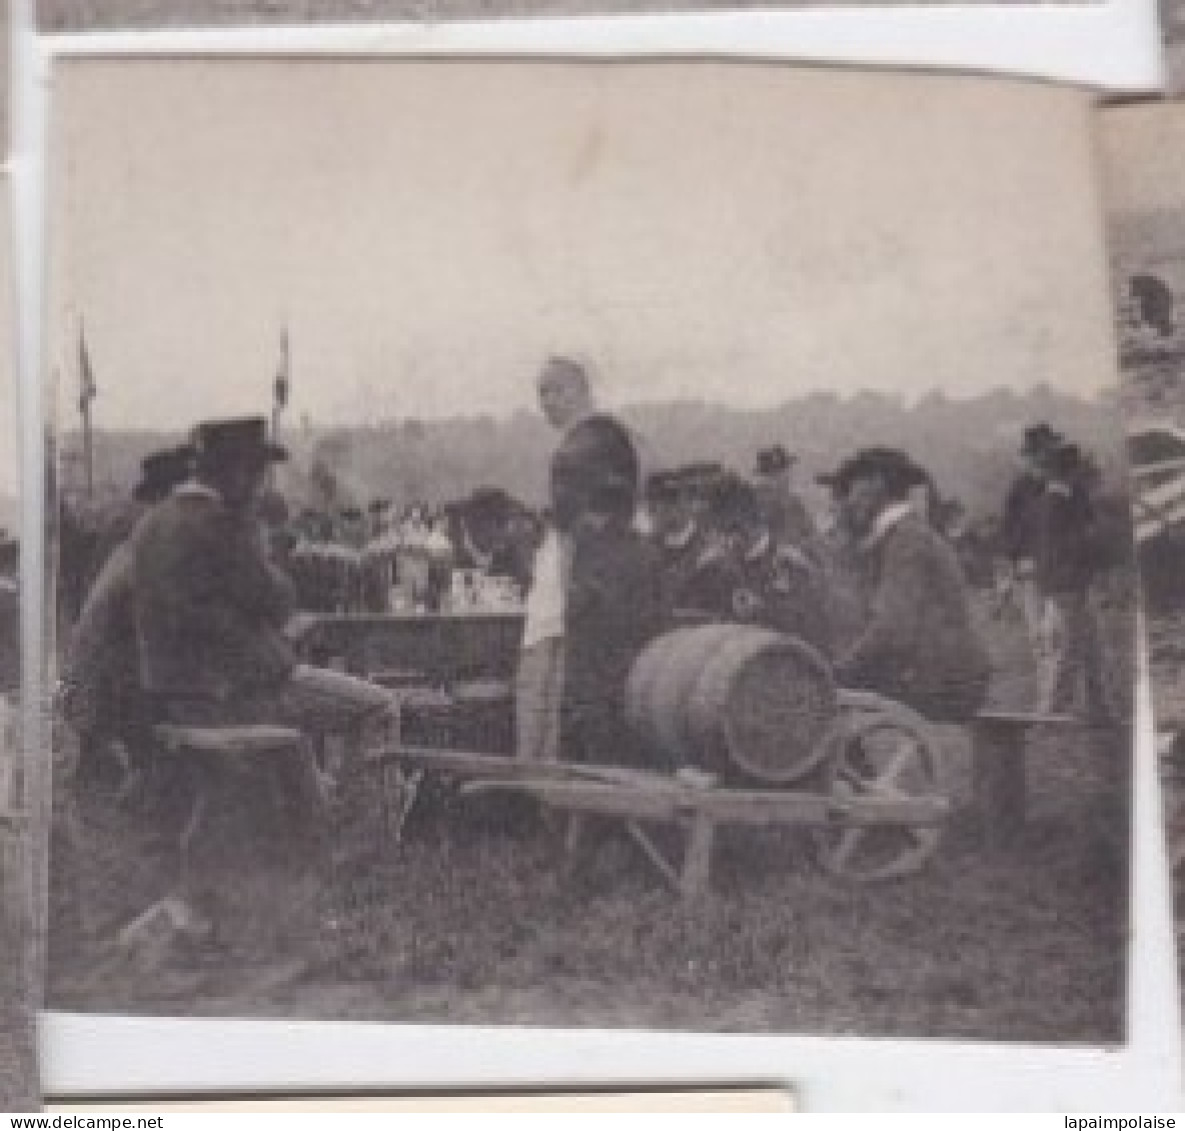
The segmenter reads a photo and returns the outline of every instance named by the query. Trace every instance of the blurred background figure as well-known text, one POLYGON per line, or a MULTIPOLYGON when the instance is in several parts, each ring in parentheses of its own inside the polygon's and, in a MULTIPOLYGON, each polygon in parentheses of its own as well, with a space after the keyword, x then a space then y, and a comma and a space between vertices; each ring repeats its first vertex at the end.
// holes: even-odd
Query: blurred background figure
POLYGON ((815 525, 809 511, 792 485, 792 472, 798 457, 790 455, 781 443, 759 450, 756 457, 753 480, 757 495, 772 537, 780 545, 788 545, 800 550, 812 543, 816 533, 815 525))

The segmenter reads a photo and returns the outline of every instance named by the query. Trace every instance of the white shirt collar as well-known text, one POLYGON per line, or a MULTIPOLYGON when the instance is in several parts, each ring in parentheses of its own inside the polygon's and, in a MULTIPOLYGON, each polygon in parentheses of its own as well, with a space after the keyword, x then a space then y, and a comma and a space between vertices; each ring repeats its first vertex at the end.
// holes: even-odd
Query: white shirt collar
POLYGON ((868 535, 863 539, 861 544, 863 548, 870 549, 876 545, 903 519, 913 512, 913 504, 907 500, 887 506, 876 518, 868 535))
POLYGON ((763 556, 768 550, 771 542, 771 533, 766 529, 759 540, 745 552, 745 560, 750 561, 756 560, 763 556))
POLYGON ((684 549, 690 544, 696 532, 696 523, 692 520, 688 520, 686 524, 678 531, 665 537, 664 544, 668 549, 684 549))
POLYGON ((219 501, 223 500, 220 493, 212 487, 195 479, 189 479, 176 486, 173 490, 174 495, 185 497, 199 497, 219 501))

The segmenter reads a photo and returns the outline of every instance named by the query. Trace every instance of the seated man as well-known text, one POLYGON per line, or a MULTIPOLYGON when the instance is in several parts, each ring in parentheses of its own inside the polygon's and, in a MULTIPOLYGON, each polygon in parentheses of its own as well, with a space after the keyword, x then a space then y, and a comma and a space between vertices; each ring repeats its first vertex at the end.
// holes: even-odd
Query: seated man
POLYGON ((723 560, 730 569, 721 572, 721 580, 732 588, 728 597, 733 619, 771 629, 806 641, 825 656, 829 651, 826 596, 822 570, 790 543, 779 543, 770 525, 757 491, 738 476, 723 481, 718 491, 712 521, 714 526, 727 540, 731 551, 723 560))
POLYGON ((206 422, 194 429, 195 473, 142 519, 131 541, 135 578, 134 610, 141 686, 151 701, 157 720, 196 725, 267 723, 291 726, 319 734, 352 727, 394 711, 397 702, 389 692, 364 680, 298 664, 283 629, 293 607, 293 584, 268 560, 260 526, 253 509, 269 463, 287 458, 284 450, 268 442, 263 417, 206 422))
POLYGON ((967 589, 953 548, 916 513, 909 501, 911 489, 926 480, 926 473, 900 451, 877 448, 863 450, 821 480, 831 487, 839 505, 841 521, 866 558, 871 586, 870 613, 866 626, 836 664, 836 676, 843 686, 872 690, 902 702, 935 722, 965 723, 985 701, 989 677, 988 656, 974 629, 967 589))
MULTIPOLYGON (((84 779, 92 779, 117 768, 111 757, 110 744, 123 741, 133 761, 145 748, 145 707, 140 689, 133 602, 134 565, 129 536, 112 551, 88 593, 70 639, 62 677, 60 706, 65 720, 79 737, 79 775, 84 779)), ((135 502, 144 507, 156 504, 189 476, 194 451, 186 446, 153 453, 141 462, 141 480, 132 493, 135 502)))
POLYGON ((645 501, 650 518, 651 540, 656 550, 661 574, 661 600, 664 624, 673 625, 680 623, 680 615, 688 613, 688 584, 708 546, 709 538, 695 489, 702 477, 693 468, 654 472, 648 477, 645 489, 645 501))

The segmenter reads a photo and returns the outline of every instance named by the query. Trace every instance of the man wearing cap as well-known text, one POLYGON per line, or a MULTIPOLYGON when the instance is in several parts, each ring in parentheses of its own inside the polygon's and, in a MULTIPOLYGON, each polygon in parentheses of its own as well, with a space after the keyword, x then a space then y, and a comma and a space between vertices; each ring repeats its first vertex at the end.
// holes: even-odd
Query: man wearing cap
POLYGON ((663 623, 674 626, 692 607, 690 585, 711 543, 705 519, 707 509, 706 486, 710 476, 724 474, 719 465, 695 464, 672 470, 657 472, 648 477, 645 495, 652 522, 652 540, 657 552, 662 584, 663 623))
POLYGON ((550 426, 563 437, 552 459, 550 477, 552 518, 535 557, 527 599, 519 668, 516 680, 516 744, 519 757, 526 760, 555 761, 560 757, 560 727, 564 680, 564 640, 567 594, 572 567, 573 544, 569 514, 564 518, 562 501, 554 495, 558 483, 563 488, 566 466, 584 464, 588 450, 608 447, 616 453, 632 452, 636 492, 638 471, 637 456, 628 429, 613 417, 595 412, 588 373, 578 361, 555 355, 545 362, 538 380, 539 404, 550 426))
MULTIPOLYGON (((79 737, 79 774, 86 778, 102 772, 109 740, 124 740, 133 756, 142 752, 145 740, 146 712, 139 686, 139 665, 134 616, 134 561, 130 537, 119 544, 108 557, 87 596, 70 638, 60 688, 60 705, 63 716, 79 737)), ((132 492, 135 500, 141 507, 153 506, 189 477, 194 452, 190 446, 183 446, 150 454, 141 463, 141 480, 132 492)))
POLYGON ((763 510, 771 534, 777 544, 800 549, 811 544, 816 534, 815 525, 803 501, 793 489, 791 483, 792 469, 797 461, 781 444, 761 449, 757 454, 753 478, 759 502, 763 510))
POLYGON ((202 422, 194 431, 195 474, 143 518, 132 541, 136 579, 134 603, 142 688, 152 697, 158 717, 193 724, 267 723, 284 724, 319 733, 350 727, 393 708, 390 694, 364 680, 297 664, 283 629, 295 603, 292 582, 270 563, 254 506, 270 464, 286 458, 286 451, 269 442, 263 417, 202 422))
POLYGON ((936 722, 966 722, 985 700, 989 675, 988 656, 974 629, 966 586, 954 551, 916 512, 909 501, 912 489, 926 480, 926 473, 903 453, 893 449, 875 448, 863 450, 821 480, 831 486, 840 507, 841 519, 866 558, 871 588, 870 613, 863 630, 836 662, 837 679, 846 686, 872 690, 905 703, 936 722))

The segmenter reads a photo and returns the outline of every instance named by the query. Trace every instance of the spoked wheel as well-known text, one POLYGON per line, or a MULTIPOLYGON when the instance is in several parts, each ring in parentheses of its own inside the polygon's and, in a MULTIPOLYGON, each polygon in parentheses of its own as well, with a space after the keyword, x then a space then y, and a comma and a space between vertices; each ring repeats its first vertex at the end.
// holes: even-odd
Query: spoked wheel
MULTIPOLYGON (((840 692, 840 713, 824 772, 824 789, 839 802, 864 797, 886 802, 946 799, 946 763, 931 727, 920 715, 898 703, 866 692, 840 692)), ((823 869, 842 878, 864 882, 890 879, 915 873, 937 852, 943 832, 939 825, 918 826, 901 824, 839 824, 814 830, 817 857, 823 869)))

